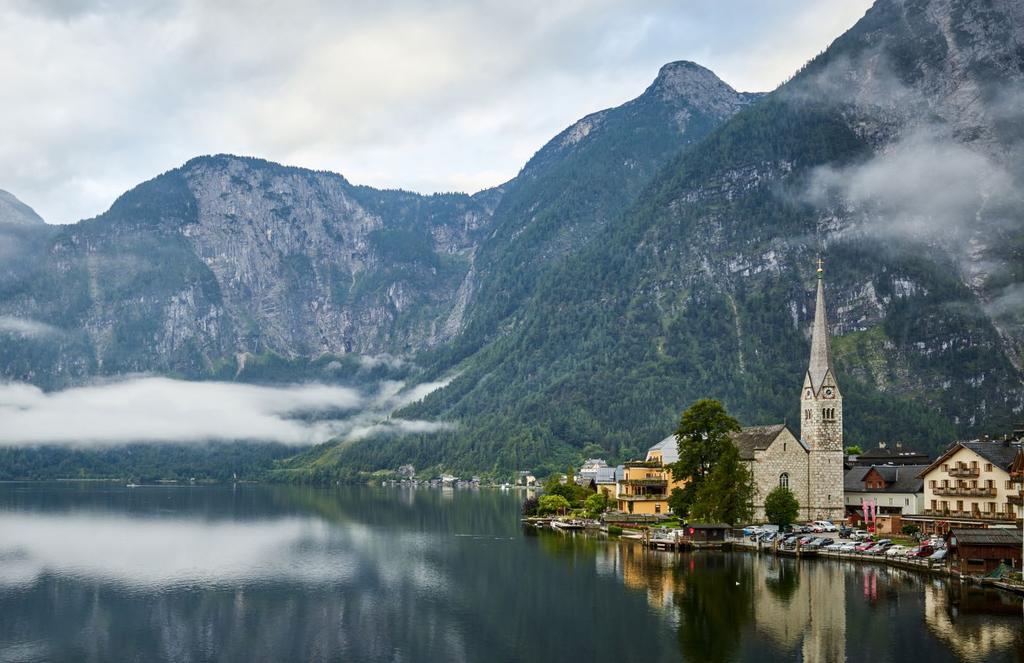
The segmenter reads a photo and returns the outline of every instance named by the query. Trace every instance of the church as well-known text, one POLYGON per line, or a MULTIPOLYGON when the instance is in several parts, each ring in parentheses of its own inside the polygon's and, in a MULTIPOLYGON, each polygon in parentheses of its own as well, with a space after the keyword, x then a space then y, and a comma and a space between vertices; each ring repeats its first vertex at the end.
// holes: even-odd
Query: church
MULTIPOLYGON (((844 477, 843 403, 831 357, 826 313, 822 262, 818 260, 816 301, 809 363, 800 393, 800 428, 798 437, 784 424, 746 427, 733 435, 733 440, 752 473, 755 486, 754 510, 756 520, 765 520, 764 499, 777 485, 789 488, 800 503, 800 518, 808 520, 842 520, 844 513, 843 481, 844 477)), ((665 464, 678 460, 677 442, 674 434, 651 448, 647 456, 660 456, 665 464)))

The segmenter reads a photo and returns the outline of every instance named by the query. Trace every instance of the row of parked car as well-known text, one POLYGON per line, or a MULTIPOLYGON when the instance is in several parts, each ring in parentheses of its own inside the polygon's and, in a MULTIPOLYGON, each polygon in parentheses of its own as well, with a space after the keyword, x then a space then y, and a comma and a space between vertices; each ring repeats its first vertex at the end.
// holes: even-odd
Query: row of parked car
POLYGON ((883 556, 890 558, 944 560, 947 554, 944 542, 934 539, 912 547, 894 543, 889 539, 857 541, 843 541, 825 537, 804 536, 793 534, 779 539, 780 547, 794 549, 799 545, 802 549, 838 553, 883 556))
MULTIPOLYGON (((849 529, 841 526, 837 526, 829 521, 814 521, 804 524, 796 524, 788 526, 781 530, 782 532, 792 534, 803 534, 833 532, 840 532, 849 529)), ((752 540, 756 540, 765 535, 777 535, 781 532, 778 525, 750 525, 742 529, 744 536, 751 537, 752 540)))

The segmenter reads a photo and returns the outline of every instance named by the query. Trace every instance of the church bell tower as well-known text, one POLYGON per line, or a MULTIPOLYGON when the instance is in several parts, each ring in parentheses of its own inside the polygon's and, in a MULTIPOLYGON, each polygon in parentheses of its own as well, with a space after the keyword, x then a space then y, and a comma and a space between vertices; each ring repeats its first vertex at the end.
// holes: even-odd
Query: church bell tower
POLYGON ((843 496, 843 403, 831 358, 824 292, 823 263, 819 258, 817 269, 817 290, 809 365, 805 376, 801 397, 800 438, 809 450, 809 511, 815 518, 842 519, 845 510, 843 496))

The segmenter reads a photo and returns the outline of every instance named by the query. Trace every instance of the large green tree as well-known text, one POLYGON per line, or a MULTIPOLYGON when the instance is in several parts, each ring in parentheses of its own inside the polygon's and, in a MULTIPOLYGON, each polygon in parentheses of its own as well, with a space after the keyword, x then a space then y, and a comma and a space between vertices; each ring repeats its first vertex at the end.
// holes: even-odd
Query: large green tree
POLYGON ((703 483, 696 493, 694 502, 690 508, 690 513, 693 519, 700 522, 726 523, 731 525, 752 519, 754 488, 752 472, 740 458, 737 447, 728 438, 723 451, 703 483))
POLYGON ((679 452, 679 460, 671 467, 676 481, 686 481, 682 497, 676 499, 675 508, 681 509, 677 515, 685 516, 693 505, 706 479, 721 456, 732 444, 729 433, 741 430, 738 421, 731 417, 719 401, 705 398, 695 402, 683 413, 675 433, 679 452))
POLYGON ((778 486, 769 493, 765 500, 765 511, 767 520, 771 523, 783 528, 796 521, 799 513, 799 503, 793 493, 786 487, 778 486))

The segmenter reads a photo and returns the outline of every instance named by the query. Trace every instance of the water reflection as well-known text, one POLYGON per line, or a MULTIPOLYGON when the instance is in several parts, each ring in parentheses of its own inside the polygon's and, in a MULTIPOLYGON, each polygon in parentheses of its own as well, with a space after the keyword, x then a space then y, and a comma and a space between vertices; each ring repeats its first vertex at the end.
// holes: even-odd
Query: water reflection
POLYGON ((1021 602, 1002 592, 969 584, 951 585, 941 582, 929 582, 924 587, 925 620, 929 630, 966 661, 987 661, 1002 652, 1016 651, 1018 659, 1024 659, 1024 629, 1021 622, 1021 602))
POLYGON ((500 491, 270 488, 262 487, 127 490, 121 487, 0 484, 0 661, 101 660, 504 661, 576 659, 591 661, 851 661, 1022 661, 1021 599, 929 579, 906 571, 831 561, 802 561, 744 554, 650 552, 631 544, 586 536, 519 529, 518 496, 500 491))

